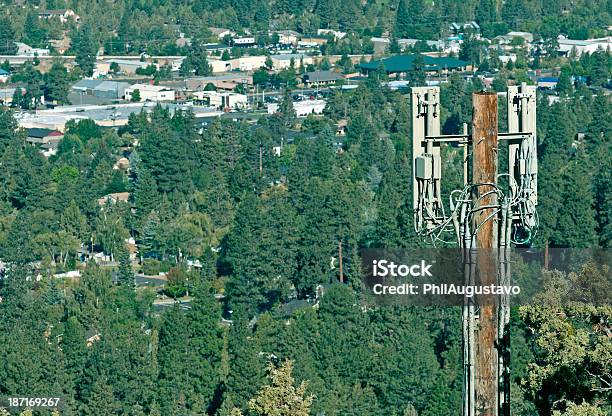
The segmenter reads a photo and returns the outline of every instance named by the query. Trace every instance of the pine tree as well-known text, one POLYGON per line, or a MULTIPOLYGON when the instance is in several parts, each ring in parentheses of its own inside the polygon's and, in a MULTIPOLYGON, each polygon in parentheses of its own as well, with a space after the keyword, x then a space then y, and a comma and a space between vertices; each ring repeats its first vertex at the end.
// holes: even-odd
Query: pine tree
POLYGON ((75 61, 86 76, 92 76, 94 68, 97 50, 97 47, 94 41, 92 29, 89 25, 84 25, 77 31, 77 35, 73 39, 72 43, 73 43, 72 47, 75 52, 75 61))
POLYGON ((133 194, 134 202, 138 217, 142 219, 146 218, 149 214, 157 205, 159 201, 159 195, 157 185, 149 170, 144 167, 139 167, 133 194))
POLYGON ((0 54, 5 55, 13 55, 17 53, 18 49, 17 45, 13 42, 16 40, 15 36, 15 32, 12 28, 11 21, 8 16, 0 17, 0 54))
POLYGON ((248 318, 240 308, 233 311, 232 318, 232 325, 228 336, 229 368, 229 373, 225 385, 224 401, 227 400, 234 406, 238 406, 242 408, 246 408, 248 400, 255 396, 259 388, 263 384, 265 377, 265 367, 260 354, 261 348, 258 344, 249 325, 248 318))
POLYGON ((118 250, 117 257, 119 262, 119 266, 117 274, 117 283, 121 286, 128 288, 133 288, 135 285, 134 276, 134 272, 132 268, 132 264, 127 246, 124 244, 118 246, 118 250))
POLYGON ((598 240, 596 232, 597 225, 595 217, 593 190, 590 184, 589 177, 584 170, 583 162, 577 161, 571 161, 568 169, 564 175, 565 185, 561 194, 561 199, 563 202, 557 215, 558 216, 555 234, 554 244, 560 247, 596 247, 598 240))
POLYGON ((303 381, 298 387, 294 386, 295 381, 292 374, 293 368, 293 361, 285 361, 279 368, 269 365, 269 371, 270 385, 262 388, 254 398, 249 401, 249 409, 254 415, 263 416, 308 416, 310 412, 310 408, 314 399, 314 396, 306 394, 307 382, 303 381))

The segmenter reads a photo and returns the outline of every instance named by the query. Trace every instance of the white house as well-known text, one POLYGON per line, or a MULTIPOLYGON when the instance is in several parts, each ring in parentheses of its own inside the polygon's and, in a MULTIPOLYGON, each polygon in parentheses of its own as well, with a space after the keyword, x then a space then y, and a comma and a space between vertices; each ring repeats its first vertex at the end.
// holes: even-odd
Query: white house
POLYGON ((247 107, 248 103, 248 100, 246 95, 233 92, 202 91, 201 91, 194 92, 194 97, 199 100, 208 101, 210 106, 220 110, 233 109, 239 109, 247 107))
MULTIPOLYGON (((278 36, 278 39, 279 37, 278 43, 284 45, 294 45, 298 42, 300 35, 298 32, 291 30, 281 30, 274 33, 278 36)), ((271 36, 273 33, 270 33, 271 36)))
POLYGON ((236 46, 252 46, 256 44, 256 40, 255 37, 237 37, 232 39, 232 44, 236 46))
POLYGON ((49 10, 41 12, 38 15, 39 18, 45 19, 49 19, 57 17, 61 23, 66 23, 70 19, 71 19, 77 22, 81 19, 72 9, 58 9, 56 10, 49 10))
POLYGON ((347 34, 346 32, 343 32, 330 29, 318 29, 317 31, 317 35, 323 35, 327 36, 328 35, 332 35, 336 41, 337 40, 344 38, 347 34))
POLYGON ((174 101, 176 95, 174 90, 163 86, 144 84, 135 84, 125 89, 125 99, 131 101, 134 91, 138 90, 140 95, 140 101, 174 101))
POLYGON ((210 27, 209 29, 219 40, 223 40, 227 35, 232 36, 236 33, 233 32, 229 29, 224 28, 210 27))
POLYGON ((15 42, 18 48, 17 55, 22 56, 46 56, 50 54, 50 50, 46 48, 34 48, 26 44, 19 42, 15 42))

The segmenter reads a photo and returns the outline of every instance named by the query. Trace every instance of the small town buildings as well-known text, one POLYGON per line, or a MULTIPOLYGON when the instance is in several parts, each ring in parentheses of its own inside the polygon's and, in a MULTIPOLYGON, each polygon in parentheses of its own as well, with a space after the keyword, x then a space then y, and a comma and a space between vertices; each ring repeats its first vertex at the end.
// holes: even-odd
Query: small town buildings
POLYGON ((118 193, 114 193, 108 194, 98 199, 98 202, 97 200, 99 206, 103 206, 107 204, 115 204, 119 202, 128 202, 130 196, 130 192, 122 192, 118 193))
POLYGON ((220 40, 222 40, 227 36, 233 36, 236 34, 229 29, 225 28, 210 27, 209 29, 215 37, 216 37, 220 40))
POLYGON ((50 54, 50 50, 47 48, 34 48, 24 43, 20 42, 15 42, 15 44, 18 48, 17 55, 20 56, 47 56, 50 54))
POLYGON ((215 55, 219 55, 220 56, 225 50, 229 50, 232 48, 231 47, 223 43, 209 43, 204 45, 204 48, 209 56, 215 55))
POLYGON ((319 47, 326 44, 328 41, 327 37, 321 36, 302 36, 300 40, 298 42, 298 47, 308 48, 312 48, 319 47))
POLYGON ((272 37, 275 33, 278 37, 278 43, 284 45, 296 45, 301 36, 298 32, 291 30, 283 30, 268 34, 272 37))
POLYGON ((62 23, 66 23, 69 19, 73 20, 77 22, 80 21, 80 17, 71 9, 57 9, 55 10, 47 10, 39 13, 38 15, 39 19, 47 19, 58 18, 62 23))
POLYGON ((477 22, 473 21, 465 22, 461 23, 453 22, 449 24, 448 28, 450 32, 454 35, 460 35, 468 33, 472 34, 477 35, 479 34, 481 29, 477 22))
POLYGON ((231 59, 229 62, 232 71, 254 71, 260 68, 265 66, 266 56, 243 56, 243 57, 231 59))
POLYGON ((568 39, 560 35, 558 39, 558 53, 563 56, 568 56, 573 53, 578 57, 585 53, 591 54, 600 49, 603 50, 612 50, 612 36, 602 38, 582 40, 576 40, 568 39))
POLYGON ((0 105, 9 106, 11 106, 13 101, 13 97, 16 89, 14 88, 0 88, 0 105))
POLYGON ((280 70, 289 68, 291 65, 292 61, 294 66, 297 70, 301 63, 303 66, 314 64, 313 57, 308 55, 302 54, 279 54, 277 55, 271 55, 270 57, 272 61, 274 70, 280 70))
POLYGON ((210 107, 224 111, 231 109, 242 109, 248 107, 248 100, 247 95, 233 92, 202 91, 201 91, 198 91, 193 94, 196 99, 207 102, 210 107))
POLYGON ((39 145, 47 143, 54 141, 59 142, 63 138, 64 134, 57 130, 50 129, 44 128, 30 128, 26 129, 27 137, 25 141, 33 145, 39 145))
POLYGON ((238 37, 232 38, 232 44, 233 46, 242 47, 251 47, 255 45, 256 45, 256 41, 255 37, 247 36, 249 37, 238 37))
POLYGON ((318 29, 317 31, 317 35, 322 36, 332 36, 335 40, 339 40, 344 38, 347 34, 346 32, 337 31, 332 29, 318 29))
MULTIPOLYGON (((306 117, 311 114, 322 114, 327 102, 323 100, 306 100, 302 101, 297 101, 292 103, 297 116, 298 117, 306 117)), ((273 114, 277 113, 279 108, 279 104, 275 103, 268 104, 267 110, 268 114, 273 114)))
MULTIPOLYGON (((410 55, 398 55, 387 58, 366 63, 359 65, 362 71, 366 74, 370 72, 382 69, 388 74, 394 74, 397 76, 413 71, 416 54, 410 55)), ((421 55, 424 66, 424 71, 430 73, 445 73, 457 71, 463 71, 467 69, 469 65, 467 62, 455 58, 445 57, 434 57, 425 55, 421 55)))
POLYGON ((174 101, 176 96, 175 90, 164 86, 145 84, 135 84, 125 89, 125 99, 129 101, 133 100, 133 95, 136 90, 139 90, 140 100, 138 101, 151 101, 155 102, 160 101, 174 101))
POLYGON ((118 65, 120 71, 126 74, 131 75, 135 74, 138 68, 144 69, 150 65, 158 66, 149 62, 143 62, 137 59, 132 60, 126 59, 111 59, 103 62, 108 66, 108 70, 106 66, 98 66, 100 74, 102 74, 101 70, 105 70, 110 71, 110 67, 113 63, 118 65))
POLYGON ((523 40, 524 44, 529 45, 533 42, 534 38, 532 34, 528 32, 512 31, 505 35, 501 35, 494 38, 497 44, 502 45, 511 45, 516 37, 523 40))
POLYGON ((130 84, 125 82, 119 82, 106 80, 82 79, 72 86, 72 90, 82 95, 88 95, 100 98, 113 99, 124 99, 126 88, 130 87, 130 84))
POLYGON ((539 77, 537 81, 537 86, 538 88, 547 89, 555 89, 560 78, 556 77, 539 77))
POLYGON ((217 90, 233 91, 238 85, 242 85, 246 87, 253 85, 253 76, 246 73, 236 72, 231 73, 205 77, 193 77, 185 79, 185 86, 188 90, 195 91, 204 89, 208 84, 212 84, 217 90))
POLYGON ((59 143, 64 136, 64 134, 57 130, 42 128, 31 128, 26 130, 27 133, 26 142, 34 146, 38 146, 45 157, 49 157, 57 153, 59 143))
POLYGON ((337 81, 344 79, 342 75, 336 72, 332 71, 314 71, 310 72, 306 72, 303 76, 303 83, 308 87, 326 86, 335 84, 337 81))
POLYGON ((0 68, 0 83, 7 83, 9 79, 10 75, 10 73, 9 72, 5 70, 0 68))

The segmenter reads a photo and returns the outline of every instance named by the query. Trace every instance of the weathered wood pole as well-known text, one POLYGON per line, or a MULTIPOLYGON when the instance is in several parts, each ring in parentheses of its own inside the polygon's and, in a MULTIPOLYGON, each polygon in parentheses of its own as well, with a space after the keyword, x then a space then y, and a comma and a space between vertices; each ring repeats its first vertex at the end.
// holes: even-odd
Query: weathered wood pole
MULTIPOLYGON (((473 94, 473 125, 472 140, 473 152, 472 181, 475 186, 473 196, 475 202, 472 229, 477 231, 475 238, 477 251, 475 285, 485 286, 497 283, 498 263, 498 198, 494 186, 484 184, 496 184, 498 169, 498 98, 496 93, 477 92, 473 94)), ((498 416, 498 352, 496 347, 497 333, 497 304, 494 296, 477 296, 476 301, 479 309, 477 331, 475 339, 475 416, 498 416)))

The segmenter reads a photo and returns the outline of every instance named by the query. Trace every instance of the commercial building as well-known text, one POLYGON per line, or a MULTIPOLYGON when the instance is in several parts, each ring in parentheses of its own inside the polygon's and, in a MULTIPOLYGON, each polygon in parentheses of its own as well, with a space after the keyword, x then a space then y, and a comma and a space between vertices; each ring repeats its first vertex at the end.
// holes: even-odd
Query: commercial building
POLYGON ((233 91, 238 85, 251 86, 253 85, 253 76, 243 72, 231 72, 231 73, 213 76, 203 77, 192 77, 184 80, 184 84, 187 90, 195 91, 204 89, 208 84, 212 84, 218 90, 222 90, 233 91))
POLYGON ((160 101, 174 101, 176 96, 175 90, 163 86, 144 84, 135 84, 125 89, 125 99, 132 102, 134 93, 137 89, 139 91, 140 99, 139 101, 151 101, 155 102, 160 101))
MULTIPOLYGON (((306 117, 311 114, 322 114, 327 102, 323 100, 306 100, 302 101, 297 101, 292 103, 297 116, 298 117, 306 117)), ((273 103, 268 105, 267 110, 268 114, 273 114, 277 113, 279 108, 279 104, 273 103)))
POLYGON ((83 79, 72 86, 72 90, 82 95, 86 95, 109 99, 122 99, 125 95, 126 88, 130 87, 130 83, 104 80, 83 79))
POLYGON ((323 86, 332 85, 339 81, 343 79, 342 75, 336 72, 330 71, 314 71, 310 72, 306 72, 303 76, 303 82, 307 87, 323 86))
POLYGON ((224 111, 230 109, 242 109, 248 107, 248 100, 247 95, 231 92, 202 91, 194 92, 194 97, 198 100, 206 102, 210 107, 224 111))
POLYGON ((302 54, 280 54, 276 55, 271 55, 270 57, 272 61, 274 70, 279 70, 286 69, 290 67, 292 62, 296 69, 299 67, 300 63, 305 66, 306 65, 314 64, 313 57, 308 55, 302 54))
POLYGON ((600 49, 605 51, 612 49, 612 37, 610 36, 596 39, 578 40, 567 39, 562 36, 557 39, 558 45, 558 53, 563 56, 568 56, 573 53, 578 57, 585 53, 591 54, 600 49))
POLYGON ((22 112, 15 115, 20 127, 27 128, 43 128, 64 131, 66 123, 71 120, 78 121, 91 118, 98 126, 111 127, 119 127, 127 124, 131 114, 143 112, 150 113, 158 105, 167 110, 172 114, 177 111, 191 111, 196 118, 215 117, 221 115, 220 111, 207 107, 188 104, 182 105, 164 102, 159 103, 149 102, 131 103, 107 105, 92 105, 62 106, 47 110, 39 110, 35 113, 22 112))

